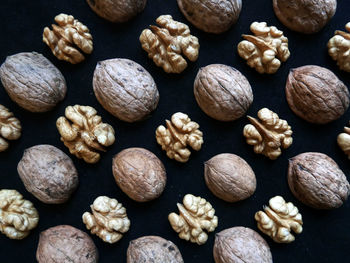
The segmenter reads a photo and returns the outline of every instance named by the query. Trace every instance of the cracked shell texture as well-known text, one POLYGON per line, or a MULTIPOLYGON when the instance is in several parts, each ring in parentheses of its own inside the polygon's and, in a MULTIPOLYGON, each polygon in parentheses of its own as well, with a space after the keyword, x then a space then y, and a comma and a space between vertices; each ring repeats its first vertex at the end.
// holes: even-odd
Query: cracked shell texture
POLYGON ((266 241, 255 231, 249 228, 243 227, 235 227, 226 229, 216 234, 213 252, 215 263, 272 263, 272 255, 269 247, 266 241))
POLYGON ((324 154, 315 152, 307 152, 298 155, 289 160, 288 175, 288 182, 290 190, 298 200, 307 205, 316 209, 332 209, 340 207, 347 199, 350 193, 350 186, 346 177, 334 160, 324 154))
POLYGON ((349 107, 349 91, 343 82, 337 78, 336 74, 325 68, 313 65, 299 67, 291 70, 288 77, 286 85, 286 96, 289 106, 296 115, 309 122, 317 124, 325 124, 335 120, 342 116, 349 107))
POLYGON ((127 263, 137 263, 150 262, 157 263, 182 263, 184 262, 181 254, 179 250, 176 245, 172 242, 157 236, 145 236, 131 241, 127 250, 127 263))
POLYGON ((219 34, 224 32, 228 30, 237 20, 240 14, 242 6, 242 0, 181 0, 177 0, 178 5, 181 11, 188 21, 189 21, 196 27, 206 32, 211 33, 219 34))
POLYGON ((64 99, 67 89, 65 79, 61 73, 49 60, 39 53, 33 52, 28 52, 26 53, 20 53, 7 57, 5 62, 0 66, 0 77, 3 85, 10 98, 20 106, 25 109, 32 112, 45 112, 54 108, 58 103, 64 99))
POLYGON ((61 225, 53 227, 41 232, 36 253, 36 258, 39 263, 98 263, 98 252, 96 247, 89 235, 78 229, 68 225, 61 225))
POLYGON ((234 202, 246 199, 254 193, 256 188, 256 180, 255 173, 246 161, 237 155, 227 153, 223 153, 213 157, 204 164, 204 175, 206 184, 212 193, 219 198, 229 202, 234 202))
POLYGON ((146 202, 154 199, 160 196, 164 189, 166 184, 166 172, 164 166, 157 156, 145 149, 141 148, 127 148, 116 155, 113 159, 112 169, 115 180, 117 184, 125 194, 126 194, 132 199, 138 202, 146 202))
POLYGON ((194 94, 199 107, 209 116, 220 121, 232 121, 244 116, 253 101, 253 95, 251 87, 246 77, 234 68, 226 65, 218 64, 212 64, 200 69, 195 79, 194 86, 194 94))
POLYGON ((22 158, 18 164, 17 169, 19 175, 27 191, 33 194, 36 198, 45 203, 50 204, 59 204, 67 201, 78 186, 78 176, 77 171, 71 159, 66 154, 56 147, 49 145, 37 145, 25 150, 22 158))
POLYGON ((140 65, 133 61, 126 59, 121 59, 117 58, 98 62, 94 73, 93 82, 93 87, 96 98, 105 109, 117 118, 127 122, 133 122, 145 119, 157 106, 159 99, 159 93, 155 83, 151 75, 140 65))

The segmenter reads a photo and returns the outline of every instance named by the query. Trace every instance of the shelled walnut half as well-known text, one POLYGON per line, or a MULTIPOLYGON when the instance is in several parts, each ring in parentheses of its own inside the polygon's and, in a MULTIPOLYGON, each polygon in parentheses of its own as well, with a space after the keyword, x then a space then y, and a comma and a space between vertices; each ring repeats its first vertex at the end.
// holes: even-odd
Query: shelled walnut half
POLYGON ((14 117, 13 113, 9 111, 10 110, 0 104, 0 152, 4 151, 9 147, 9 143, 5 140, 17 140, 21 135, 21 126, 20 121, 16 118, 14 117))
POLYGON ((348 127, 344 127, 344 132, 339 134, 337 138, 337 142, 339 146, 344 152, 348 157, 350 160, 350 128, 348 127))
POLYGON ((328 52, 332 59, 336 61, 340 69, 345 71, 350 72, 350 22, 348 23, 347 23, 345 27, 348 32, 346 32, 338 30, 335 31, 335 36, 334 36, 329 40, 328 45, 328 52))

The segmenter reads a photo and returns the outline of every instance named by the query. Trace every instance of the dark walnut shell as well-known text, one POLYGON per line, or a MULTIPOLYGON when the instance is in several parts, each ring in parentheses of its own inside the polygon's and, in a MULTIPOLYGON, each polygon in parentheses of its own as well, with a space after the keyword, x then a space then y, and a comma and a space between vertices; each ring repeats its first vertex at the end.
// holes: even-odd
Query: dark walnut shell
POLYGON ((39 53, 33 52, 20 53, 7 57, 5 62, 0 66, 0 75, 1 81, 6 91, 12 100, 17 103, 21 107, 32 112, 45 112, 54 108, 58 103, 64 99, 67 89, 65 79, 61 73, 49 60, 39 53))
POLYGON ((177 0, 178 5, 181 11, 188 21, 189 21, 196 27, 206 32, 218 34, 222 33, 226 31, 237 21, 241 11, 242 5, 242 0, 228 0, 224 1, 220 0, 177 0))
POLYGON ((345 175, 344 174, 333 159, 324 154, 315 152, 307 152, 298 155, 289 160, 288 175, 288 183, 291 191, 297 199, 306 205, 318 209, 332 209, 340 207, 347 199, 350 193, 350 186, 345 175))
POLYGON ((296 115, 309 122, 317 124, 325 124, 335 120, 342 116, 348 108, 349 104, 349 91, 342 81, 338 79, 336 75, 326 68, 312 65, 309 65, 290 70, 286 85, 286 96, 289 106, 296 115))
POLYGON ((239 71, 232 67, 220 64, 212 64, 200 69, 196 77, 194 84, 194 94, 199 107, 209 116, 220 121, 232 121, 244 116, 253 101, 253 95, 251 87, 247 79, 239 71))
POLYGON ((315 33, 321 30, 330 20, 334 15, 336 11, 337 4, 337 0, 273 0, 274 11, 279 20, 287 27, 292 30, 302 33, 309 34, 315 33))
POLYGON ((146 202, 154 199, 160 196, 164 189, 166 184, 166 173, 163 163, 151 152, 142 148, 128 148, 117 154, 113 159, 112 169, 115 180, 117 184, 125 194, 126 194, 132 199, 138 202, 146 202))
POLYGON ((127 250, 127 263, 140 263, 144 262, 161 263, 184 263, 181 253, 175 244, 169 241, 157 236, 145 236, 131 241, 127 250))
POLYGON ((215 263, 243 263, 241 262, 250 263, 273 263, 272 256, 269 246, 266 241, 255 231, 249 228, 243 227, 233 227, 220 232, 215 235, 215 241, 214 245, 213 252, 215 263))
POLYGON ((214 156, 204 164, 204 175, 206 184, 212 193, 219 198, 229 202, 234 202, 246 199, 254 193, 256 188, 256 180, 255 173, 246 161, 240 157, 233 154, 225 153, 214 156))
POLYGON ((78 185, 78 176, 77 171, 71 159, 66 154, 56 147, 49 145, 37 145, 25 150, 22 158, 18 164, 17 169, 18 173, 28 192, 32 193, 36 198, 45 203, 50 204, 58 204, 66 202, 70 198, 71 194, 75 191, 78 185))
POLYGON ((122 120, 128 122, 133 122, 145 119, 150 113, 156 109, 159 99, 159 93, 155 83, 151 75, 140 65, 133 61, 126 59, 119 59, 117 58, 98 62, 94 73, 93 82, 93 87, 96 98, 105 109, 113 115, 122 120))
POLYGON ((74 227, 67 225, 58 225, 60 226, 52 227, 42 232, 41 232, 36 253, 36 258, 39 263, 98 263, 98 252, 96 247, 89 235, 74 227))

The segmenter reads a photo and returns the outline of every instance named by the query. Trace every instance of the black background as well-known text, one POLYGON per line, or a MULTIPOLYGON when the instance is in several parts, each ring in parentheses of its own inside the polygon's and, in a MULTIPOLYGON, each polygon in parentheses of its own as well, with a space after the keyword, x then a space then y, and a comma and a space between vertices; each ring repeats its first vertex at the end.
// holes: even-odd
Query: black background
POLYGON ((100 262, 125 262, 129 241, 145 235, 159 235, 174 242, 179 248, 186 262, 213 262, 212 255, 215 233, 210 233, 208 242, 201 246, 179 239, 168 223, 167 216, 170 212, 177 211, 176 202, 180 202, 185 194, 190 193, 206 198, 213 206, 219 219, 219 224, 215 232, 234 226, 245 226, 257 230, 254 215, 274 195, 281 195, 299 208, 304 220, 304 230, 292 244, 276 244, 268 237, 262 234, 271 247, 274 262, 348 262, 350 239, 350 202, 333 211, 318 211, 305 206, 294 198, 289 190, 286 179, 288 159, 302 152, 313 151, 325 153, 334 159, 345 173, 349 176, 350 164, 346 156, 337 146, 336 138, 350 119, 349 110, 338 121, 322 126, 312 125, 295 116, 286 103, 284 88, 289 69, 308 64, 320 65, 332 70, 346 85, 350 86, 350 73, 341 72, 327 54, 326 43, 336 29, 344 30, 344 26, 349 20, 350 2, 345 0, 338 1, 337 12, 329 24, 319 33, 312 35, 303 35, 290 31, 279 22, 273 12, 271 0, 244 0, 239 21, 227 32, 220 35, 211 35, 198 30, 188 23, 180 12, 175 0, 149 0, 144 12, 131 21, 121 25, 109 23, 96 15, 83 0, 36 0, 32 1, 18 0, 2 0, 0 6, 0 58, 1 64, 8 55, 26 51, 35 51, 41 53, 60 69, 67 81, 68 91, 66 98, 51 112, 40 114, 27 112, 11 101, 3 88, 0 89, 0 103, 9 108, 21 120, 23 132, 20 140, 12 142, 8 151, 0 154, 0 188, 15 189, 21 192, 25 198, 33 202, 40 214, 39 226, 23 241, 11 240, 0 234, 0 262, 35 262, 35 253, 40 232, 50 227, 62 224, 68 224, 87 232, 81 217, 96 197, 103 195, 115 198, 125 206, 131 222, 131 230, 117 243, 109 246, 96 236, 91 236, 99 250, 100 262), (56 119, 64 114, 64 107, 76 104, 94 106, 105 122, 112 125, 116 132, 116 141, 95 165, 89 165, 71 155, 80 176, 79 188, 68 202, 62 205, 45 205, 26 191, 17 173, 17 164, 26 148, 39 144, 51 144, 70 154, 61 141, 55 125, 56 119), (255 155, 251 146, 246 144, 242 132, 244 125, 248 123, 245 117, 233 122, 225 123, 216 121, 206 116, 197 105, 193 95, 193 82, 199 68, 214 63, 228 64, 241 71, 250 81, 254 94, 254 101, 247 114, 256 116, 258 110, 265 106, 276 112, 292 126, 294 142, 277 160, 271 161, 261 155, 255 155), (94 96, 92 86, 93 71, 98 61, 115 57, 132 59, 146 68, 155 79, 160 93, 160 101, 157 109, 147 121, 130 124, 118 120, 103 109, 94 96), (157 16, 170 13, 174 19, 189 24, 192 34, 198 37, 201 45, 199 59, 179 75, 170 75, 154 65, 141 48, 138 38, 142 30, 150 24, 154 24, 157 16), (112 176, 111 163, 112 157, 123 149, 136 146, 145 148, 156 154, 165 163, 168 179, 166 188, 160 198, 148 203, 137 203, 128 198, 116 185, 112 176), (257 191, 249 200, 231 204, 214 197, 203 182, 203 162, 220 153, 234 153, 245 159, 254 169, 257 179, 257 191), (289 39, 290 57, 274 75, 260 75, 248 66, 238 55, 236 49, 242 34, 249 33, 249 25, 255 21, 264 21, 281 29, 289 39), (61 12, 70 14, 88 26, 94 39, 94 51, 82 64, 73 65, 57 60, 42 40, 43 27, 51 25, 55 16, 61 12), (195 121, 199 123, 204 134, 204 144, 200 152, 192 154, 188 163, 182 164, 169 159, 157 144, 154 135, 155 129, 174 113, 179 111, 185 112, 195 121))

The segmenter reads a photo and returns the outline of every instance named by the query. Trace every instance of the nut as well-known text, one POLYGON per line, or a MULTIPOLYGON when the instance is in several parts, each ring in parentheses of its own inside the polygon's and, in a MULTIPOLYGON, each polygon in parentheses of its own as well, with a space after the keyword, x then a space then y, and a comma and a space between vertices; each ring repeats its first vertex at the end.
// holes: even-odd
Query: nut
POLYGON ((300 234, 303 230, 302 225, 303 224, 302 217, 297 208, 290 202, 286 203, 284 199, 280 196, 275 196, 269 200, 269 206, 264 206, 264 211, 258 211, 255 215, 255 219, 257 223, 258 228, 264 233, 272 238, 275 242, 280 243, 289 243, 295 240, 295 238, 290 231, 294 231, 296 234, 300 234))
POLYGON ((231 0, 227 1, 213 0, 215 1, 209 0, 177 0, 178 5, 180 9, 183 14, 193 25, 202 30, 206 32, 219 34, 224 32, 228 30, 237 20, 240 14, 242 6, 242 0, 231 0))
POLYGON ((83 221, 86 226, 91 232, 93 234, 95 234, 99 237, 105 242, 110 243, 114 243, 118 241, 122 238, 124 233, 128 232, 130 225, 130 221, 127 216, 125 207, 115 199, 110 198, 106 196, 97 197, 91 206, 92 214, 88 212, 85 212, 82 217, 83 221))
POLYGON ((235 154, 223 153, 225 154, 220 154, 213 157, 211 159, 204 163, 204 175, 206 184, 212 193, 219 198, 229 202, 236 202, 250 197, 255 192, 256 186, 256 178, 253 170, 245 160, 235 154))
POLYGON ((196 197, 188 193, 183 199, 183 204, 176 203, 179 210, 179 215, 175 213, 169 214, 168 218, 171 225, 174 230, 178 233, 180 238, 185 240, 190 241, 199 245, 206 243, 208 236, 204 229, 208 232, 213 232, 218 224, 218 218, 215 214, 215 211, 211 204, 204 199, 200 197, 196 197))
POLYGON ((350 72, 350 22, 348 23, 347 23, 345 27, 348 32, 341 31, 339 30, 335 31, 335 36, 330 39, 328 43, 328 52, 332 59, 336 61, 340 69, 345 71, 350 72))
POLYGON ((292 30, 302 33, 308 34, 315 33, 321 30, 329 21, 334 15, 336 10, 337 4, 337 0, 273 0, 274 11, 279 20, 287 27, 292 30))
POLYGON ((118 153, 113 159, 112 169, 115 180, 117 184, 125 194, 126 194, 132 199, 138 202, 146 202, 158 198, 162 193, 166 184, 166 173, 163 163, 151 152, 142 148, 128 148, 118 153))
POLYGON ((291 146, 292 142, 293 142, 291 126, 288 125, 287 121, 280 119, 278 115, 272 111, 266 108, 262 108, 264 109, 259 110, 258 115, 259 120, 255 118, 248 116, 248 118, 252 124, 248 124, 244 126, 243 134, 246 138, 247 143, 254 146, 254 152, 258 154, 262 154, 271 159, 274 160, 281 155, 281 148, 286 149, 291 146))
POLYGON ((162 67, 165 72, 170 73, 180 73, 187 67, 187 63, 182 54, 188 58, 189 60, 193 62, 197 60, 199 52, 199 47, 198 38, 190 34, 189 27, 185 24, 173 20, 171 15, 162 15, 157 18, 156 22, 160 27, 151 25, 149 29, 144 29, 139 38, 143 49, 148 53, 148 57, 153 59, 154 62, 157 66, 162 67))
POLYGON ((346 177, 334 160, 324 154, 315 152, 307 152, 298 155, 289 160, 288 177, 288 182, 290 190, 298 200, 307 205, 316 209, 332 209, 340 207, 347 199, 350 193, 350 186, 346 177))
POLYGON ((350 128, 348 127, 344 127, 344 133, 339 134, 337 138, 337 142, 339 146, 344 152, 348 157, 350 160, 350 128))
POLYGON ((95 163, 99 161, 101 155, 96 151, 106 151, 104 147, 107 147, 113 144, 115 140, 114 131, 113 127, 108 124, 102 122, 102 118, 97 115, 97 111, 93 107, 87 106, 76 105, 74 106, 68 106, 65 110, 65 117, 59 117, 56 122, 57 128, 61 136, 61 141, 63 141, 65 146, 69 148, 70 153, 83 160, 88 163, 95 163))
POLYGON ((22 158, 18 164, 17 169, 19 175, 27 191, 31 193, 42 202, 49 204, 60 204, 66 202, 77 188, 79 180, 78 179, 78 175, 75 167, 71 159, 66 154, 56 147, 49 145, 37 145, 25 150, 22 158))
POLYGON ((41 232, 39 240, 38 247, 36 253, 36 258, 39 263, 54 263, 58 262, 67 263, 98 263, 98 252, 96 247, 91 238, 84 232, 78 229, 68 225, 58 225, 60 226, 52 227, 42 232, 41 232))
POLYGON ((258 72, 262 74, 263 73, 273 74, 279 69, 281 62, 285 62, 289 58, 290 54, 288 47, 288 38, 283 35, 283 31, 278 30, 275 26, 268 27, 266 22, 253 22, 250 27, 250 29, 255 35, 241 35, 245 40, 240 42, 237 47, 238 53, 243 59, 247 60, 247 64, 258 72))
POLYGON ((188 145, 194 150, 199 151, 203 142, 203 134, 199 129, 199 125, 191 120, 185 113, 178 112, 173 114, 170 121, 166 119, 166 123, 167 129, 162 125, 159 126, 156 131, 156 137, 157 143, 161 145, 163 150, 165 150, 169 158, 181 162, 187 162, 191 153, 186 147, 188 145))
POLYGON ((226 229, 220 232, 215 235, 215 240, 213 252, 215 263, 239 263, 243 262, 250 263, 256 262, 263 263, 272 263, 272 255, 269 247, 267 243, 258 233, 253 230, 249 228, 243 227, 231 227, 233 228, 226 229))
POLYGON ((328 69, 322 67, 311 65, 309 65, 290 70, 286 85, 286 95, 289 106, 296 115, 309 122, 319 124, 325 124, 335 120, 342 116, 349 106, 349 91, 342 81, 338 79, 336 75, 328 69))
POLYGON ((215 119, 221 121, 233 121, 243 116, 250 106, 253 100, 253 95, 251 87, 247 79, 239 71, 232 67, 220 64, 212 64, 200 69, 196 77, 194 84, 194 95, 199 106, 206 114, 215 119))
POLYGON ((0 75, 1 81, 6 91, 12 100, 17 103, 21 107, 32 112, 45 112, 54 108, 58 103, 64 99, 67 89, 65 79, 59 70, 47 59, 41 54, 34 52, 27 53, 20 53, 7 57, 5 62, 0 66, 0 75))
POLYGON ((117 118, 127 122, 133 122, 145 119, 150 113, 156 109, 159 99, 159 93, 155 82, 150 74, 140 65, 133 61, 126 59, 120 59, 116 58, 98 62, 94 73, 93 82, 93 87, 96 98, 105 109, 117 118))
POLYGON ((0 104, 0 152, 4 151, 9 147, 9 143, 4 139, 11 140, 17 140, 21 135, 21 125, 20 121, 16 118, 14 117, 13 113, 9 111, 10 110, 0 104))
POLYGON ((24 200, 21 194, 15 190, 2 189, 0 192, 0 232, 1 232, 11 239, 22 239, 28 236, 31 230, 37 226, 39 220, 39 216, 38 212, 30 201, 24 200))
POLYGON ((82 62, 85 58, 82 52, 87 54, 91 54, 93 50, 92 36, 91 35, 88 28, 72 16, 65 14, 60 14, 55 17, 55 22, 59 25, 52 24, 52 31, 47 27, 44 28, 43 37, 43 42, 47 44, 50 48, 53 54, 60 60, 64 60, 69 62, 75 64, 82 62))
POLYGON ((182 263, 184 262, 180 252, 176 245, 170 241, 157 236, 143 236, 130 242, 127 252, 127 263, 155 262, 156 263, 182 263))

